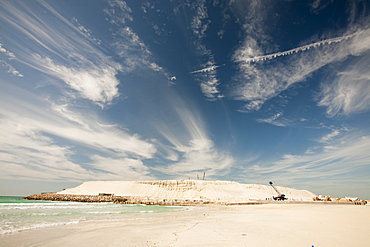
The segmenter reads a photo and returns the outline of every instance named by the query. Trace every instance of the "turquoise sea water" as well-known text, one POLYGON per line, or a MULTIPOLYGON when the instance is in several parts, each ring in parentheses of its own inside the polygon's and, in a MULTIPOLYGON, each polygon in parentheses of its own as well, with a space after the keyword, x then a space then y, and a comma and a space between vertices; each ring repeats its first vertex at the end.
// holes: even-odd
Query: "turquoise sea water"
POLYGON ((48 227, 60 225, 77 224, 81 222, 115 221, 126 220, 134 218, 144 214, 151 213, 169 212, 173 211, 186 210, 186 207, 147 206, 145 205, 133 205, 106 203, 91 203, 69 202, 58 202, 23 200, 22 197, 16 197, 0 196, 0 234, 6 234, 43 227, 48 227))

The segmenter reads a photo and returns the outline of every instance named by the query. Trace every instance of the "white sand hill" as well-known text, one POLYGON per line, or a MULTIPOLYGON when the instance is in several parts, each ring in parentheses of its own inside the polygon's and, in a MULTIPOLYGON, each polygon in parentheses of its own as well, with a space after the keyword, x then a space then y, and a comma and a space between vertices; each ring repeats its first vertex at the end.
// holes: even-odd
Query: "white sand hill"
MULTIPOLYGON (((128 196, 146 198, 153 200, 199 200, 213 202, 243 202, 257 200, 263 200, 278 195, 270 185, 251 184, 243 184, 235 182, 225 181, 182 180, 167 180, 165 181, 94 181, 86 182, 74 188, 68 189, 58 192, 58 194, 91 195, 97 195, 100 193, 106 193, 113 194, 117 196, 128 196)), ((305 190, 299 190, 291 188, 276 186, 281 193, 285 194, 288 200, 301 201, 311 201, 316 195, 309 191, 305 190)))

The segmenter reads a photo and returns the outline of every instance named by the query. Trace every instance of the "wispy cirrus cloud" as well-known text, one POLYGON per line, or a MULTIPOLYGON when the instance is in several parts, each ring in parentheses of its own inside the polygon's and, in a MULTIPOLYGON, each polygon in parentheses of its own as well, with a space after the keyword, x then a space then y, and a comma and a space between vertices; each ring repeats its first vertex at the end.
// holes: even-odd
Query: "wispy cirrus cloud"
MULTIPOLYGON (((323 40, 303 45, 293 49, 286 51, 272 53, 265 55, 269 49, 276 49, 270 39, 267 33, 260 30, 268 30, 263 25, 268 15, 262 15, 254 19, 251 13, 248 20, 252 19, 248 24, 246 19, 244 27, 246 35, 244 42, 235 52, 233 58, 239 67, 239 73, 236 77, 237 83, 233 91, 233 97, 238 100, 246 101, 243 111, 252 111, 259 110, 266 101, 275 97, 295 83, 303 81, 314 72, 327 65, 345 60, 351 56, 361 56, 370 49, 369 42, 370 33, 368 25, 366 21, 369 17, 363 16, 357 17, 357 22, 350 23, 346 29, 338 31, 339 35, 330 34, 337 37, 329 38, 324 38, 323 40), (265 61, 275 59, 271 62, 265 61)), ((263 5, 262 3, 254 3, 258 6, 263 5)), ((265 13, 268 9, 260 13, 265 13)))
POLYGON ((27 179, 38 179, 48 177, 52 180, 58 180, 79 181, 88 179, 92 180, 99 179, 130 179, 130 176, 147 177, 147 170, 141 160, 153 157, 156 152, 156 148, 151 142, 144 140, 137 135, 129 133, 115 125, 106 124, 94 114, 79 110, 72 106, 57 104, 44 99, 30 92, 2 81, 2 91, 0 95, 2 99, 0 110, 1 122, 1 127, 0 158, 2 173, 2 178, 6 179, 20 177, 27 179), (109 161, 114 163, 112 168, 108 162, 103 170, 103 163, 104 157, 110 157, 109 161), (78 155, 84 162, 74 162, 74 157, 77 145, 78 155), (119 171, 127 171, 127 174, 118 174, 119 171), (71 143, 62 145, 59 143, 71 143))
POLYGON ((200 83, 200 87, 203 94, 210 100, 214 100, 219 99, 224 97, 220 91, 219 88, 220 83, 218 78, 216 69, 222 66, 215 65, 215 60, 211 50, 207 48, 203 41, 206 36, 206 32, 208 29, 211 22, 210 21, 208 16, 208 12, 205 0, 198 0, 190 6, 194 14, 190 25, 194 36, 193 42, 197 54, 207 61, 207 62, 200 67, 206 67, 203 69, 190 72, 192 74, 197 74, 196 78, 200 83))
POLYGON ((101 40, 94 37, 91 30, 88 29, 79 22, 77 18, 73 18, 71 22, 82 32, 85 36, 87 38, 93 41, 97 44, 99 45, 103 42, 101 40))
POLYGON ((106 153, 115 152, 123 156, 131 155, 146 158, 152 157, 156 150, 153 145, 143 140, 135 134, 130 134, 121 130, 117 126, 98 124, 105 122, 99 119, 93 114, 81 113, 77 113, 70 107, 63 105, 59 106, 55 103, 51 103, 37 97, 33 94, 16 87, 11 87, 8 83, 8 88, 14 94, 10 95, 2 94, 4 108, 0 110, 2 115, 21 123, 25 122, 40 132, 46 133, 66 139, 75 141, 87 147, 94 148, 106 153), (12 95, 18 95, 23 98, 20 98, 12 95), (33 103, 27 103, 26 99, 33 103))
POLYGON ((316 14, 320 12, 321 10, 325 9, 328 5, 332 3, 334 1, 328 0, 314 0, 310 3, 309 7, 310 6, 312 12, 316 14))
POLYGON ((336 128, 330 127, 331 132, 326 135, 325 135, 320 138, 316 140, 317 142, 327 144, 327 143, 331 143, 333 140, 338 139, 338 137, 343 135, 345 133, 349 131, 348 128, 336 128))
POLYGON ((335 186, 335 188, 341 188, 342 193, 347 193, 347 188, 349 180, 353 178, 352 184, 360 182, 363 184, 368 180, 366 170, 370 160, 370 155, 368 151, 370 147, 369 136, 351 132, 341 134, 334 131, 329 134, 321 137, 322 145, 313 146, 303 154, 286 154, 276 161, 262 162, 253 161, 239 174, 247 174, 240 176, 251 181, 258 181, 270 179, 281 181, 282 185, 288 186, 292 184, 299 185, 303 188, 312 188, 319 192, 321 186, 328 186, 326 190, 331 190, 329 186, 335 186))
POLYGON ((245 62, 256 62, 273 59, 281 56, 285 56, 290 55, 294 53, 302 52, 311 49, 309 48, 314 48, 319 47, 325 45, 329 45, 333 43, 338 43, 344 41, 353 37, 357 35, 360 35, 365 32, 370 32, 370 28, 365 30, 361 30, 354 33, 342 36, 323 40, 309 44, 295 48, 285 51, 270 54, 266 55, 252 57, 248 59, 245 60, 245 62))
POLYGON ((279 112, 270 117, 261 119, 257 119, 257 122, 264 123, 272 124, 273 125, 277 126, 284 127, 288 125, 288 120, 282 118, 283 113, 281 112, 279 112))
POLYGON ((125 1, 117 0, 108 1, 110 7, 104 10, 107 15, 111 24, 115 26, 118 30, 113 34, 116 38, 113 45, 118 56, 122 59, 121 62, 123 65, 122 70, 127 73, 136 69, 149 69, 154 71, 163 73, 163 77, 169 78, 167 72, 159 65, 155 61, 153 54, 144 42, 130 25, 134 20, 131 9, 125 1))
POLYGON ((210 21, 208 17, 207 9, 205 5, 206 1, 204 0, 199 0, 191 7, 195 10, 195 14, 191 22, 191 27, 193 31, 193 32, 199 40, 203 38, 206 34, 205 33, 208 28, 210 21))
POLYGON ((121 0, 111 0, 107 3, 109 4, 109 8, 104 9, 104 11, 111 19, 110 18, 110 23, 117 25, 125 24, 125 23, 134 21, 133 20, 132 13, 132 9, 128 6, 126 2, 121 0))
POLYGON ((75 96, 90 100, 95 103, 103 107, 107 104, 111 103, 113 99, 119 96, 118 89, 119 82, 115 76, 122 69, 121 66, 103 53, 96 44, 97 39, 93 38, 91 32, 84 27, 75 19, 70 21, 65 18, 50 5, 44 2, 32 2, 33 8, 27 8, 26 3, 16 2, 5 2, 0 10, 2 21, 15 30, 26 40, 34 45, 35 49, 31 51, 27 49, 28 45, 25 45, 21 39, 17 38, 13 45, 16 53, 18 54, 15 60, 31 67, 60 80, 76 92, 75 96), (77 23, 77 27, 72 23, 73 22, 77 23))
POLYGON ((200 82, 200 86, 201 90, 208 100, 215 100, 223 98, 225 96, 220 92, 219 87, 220 83, 218 78, 216 69, 222 66, 216 66, 212 61, 208 61, 206 64, 206 68, 199 70, 191 72, 192 74, 196 74, 196 79, 200 82))
POLYGON ((8 58, 12 59, 16 58, 15 57, 14 53, 11 52, 4 48, 2 44, 0 42, 0 52, 6 55, 8 58))
POLYGON ((56 181, 66 179, 70 181, 74 181, 85 178, 93 178, 93 174, 70 160, 71 156, 74 154, 70 146, 62 146, 55 144, 52 138, 46 136, 36 128, 21 123, 12 119, 8 119, 1 117, 0 132, 2 136, 0 143, 1 150, 0 155, 0 175, 1 179, 18 179, 20 178, 28 180, 43 180, 56 181))
POLYGON ((174 103, 173 101, 174 109, 178 116, 180 121, 176 126, 172 126, 161 124, 156 124, 157 129, 165 138, 169 144, 162 147, 167 155, 165 156, 169 161, 169 165, 159 168, 155 168, 159 171, 176 178, 183 178, 184 176, 195 177, 196 173, 205 172, 210 176, 217 176, 224 175, 229 172, 235 161, 233 157, 226 151, 220 151, 207 133, 207 129, 200 114, 194 109, 177 99, 174 103))
POLYGON ((216 66, 218 65, 213 65, 209 67, 204 68, 199 70, 196 70, 189 73, 193 74, 198 73, 203 73, 213 71, 220 67, 225 66, 225 63, 224 65, 216 66))
POLYGON ((8 62, 1 58, 3 53, 6 60, 12 60, 16 58, 13 52, 11 52, 3 47, 3 46, 0 42, 0 65, 4 68, 5 68, 7 73, 14 75, 14 76, 23 77, 24 75, 22 74, 8 62))
POLYGON ((304 81, 310 74, 326 65, 336 62, 341 61, 351 55, 360 55, 370 49, 370 45, 365 45, 365 41, 369 39, 370 33, 365 31, 352 37, 335 44, 315 48, 308 51, 301 55, 297 54, 292 54, 284 64, 277 63, 273 65, 269 64, 251 64, 249 58, 253 51, 253 47, 258 44, 251 42, 247 42, 244 47, 237 51, 234 58, 239 64, 241 73, 240 77, 249 82, 239 84, 234 91, 235 98, 239 100, 249 101, 244 107, 249 110, 258 110, 264 102, 276 96, 288 88, 293 84, 299 82, 304 81))
POLYGON ((264 170, 268 173, 273 172, 285 172, 289 170, 295 172, 296 177, 299 173, 302 178, 306 177, 309 178, 320 176, 324 177, 347 173, 368 165, 370 159, 370 155, 367 151, 369 148, 369 136, 355 136, 348 135, 336 140, 337 144, 332 143, 322 146, 323 147, 314 153, 303 155, 284 155, 281 160, 277 162, 272 166, 270 171, 264 170))
POLYGON ((150 169, 144 165, 142 161, 138 159, 126 158, 119 158, 105 157, 97 155, 93 155, 91 158, 92 162, 91 161, 91 166, 98 170, 102 171, 102 173, 106 173, 105 177, 107 177, 111 180, 128 180, 132 181, 139 180, 151 180, 154 178, 150 174, 150 169))
POLYGON ((0 59, 0 64, 4 69, 5 67, 6 72, 12 75, 19 77, 23 77, 25 76, 21 73, 15 68, 10 64, 9 63, 5 61, 0 59))
POLYGON ((370 110, 370 96, 368 92, 370 91, 370 75, 369 68, 370 60, 369 56, 366 56, 356 59, 357 61, 343 71, 338 73, 328 82, 322 85, 322 90, 319 97, 318 105, 321 106, 326 107, 326 112, 329 117, 333 117, 337 115, 347 115, 364 112, 370 110))

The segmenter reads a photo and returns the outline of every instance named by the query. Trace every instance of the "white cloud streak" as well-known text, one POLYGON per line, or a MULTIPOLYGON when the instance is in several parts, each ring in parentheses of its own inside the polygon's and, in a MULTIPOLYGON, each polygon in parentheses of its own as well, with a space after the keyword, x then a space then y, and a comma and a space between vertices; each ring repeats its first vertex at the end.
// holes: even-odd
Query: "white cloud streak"
POLYGON ((268 118, 262 119, 257 119, 257 122, 264 123, 266 123, 281 127, 286 127, 288 125, 287 120, 281 118, 281 117, 283 114, 284 113, 280 112, 268 118))
POLYGON ((355 175, 356 180, 368 179, 367 167, 370 161, 370 154, 368 151, 370 147, 370 136, 353 133, 347 133, 341 137, 335 131, 320 138, 323 142, 322 146, 311 147, 308 151, 303 154, 287 154, 283 156, 278 160, 269 164, 259 162, 253 165, 248 166, 241 174, 246 174, 245 179, 256 181, 271 179, 282 180, 285 186, 295 184, 300 184, 302 188, 311 188, 320 189, 320 186, 324 186, 329 181, 335 182, 337 188, 342 188, 345 192, 347 184, 341 184, 355 175))
POLYGON ((370 92, 370 72, 369 68, 370 60, 370 56, 365 56, 360 58, 347 69, 337 74, 333 80, 331 77, 331 81, 323 84, 318 105, 321 106, 326 107, 326 112, 329 117, 333 117, 339 115, 349 115, 364 112, 370 110, 370 96, 368 92, 370 92))
POLYGON ((92 166, 96 169, 107 172, 109 177, 115 180, 128 180, 132 181, 139 180, 151 180, 154 178, 150 175, 150 171, 148 167, 144 165, 142 161, 137 159, 123 158, 116 158, 116 159, 109 157, 103 157, 98 155, 94 155, 91 157, 92 161, 92 166))
POLYGON ((18 55, 16 60, 53 77, 58 78, 71 88, 74 89, 81 98, 87 99, 103 107, 107 104, 111 103, 113 99, 119 96, 118 87, 119 82, 115 76, 122 69, 120 65, 109 58, 96 46, 96 39, 93 38, 91 32, 84 28, 79 23, 75 26, 45 2, 34 2, 32 8, 28 8, 26 4, 22 2, 5 2, 3 7, 0 10, 2 21, 19 33, 24 39, 34 44, 35 50, 31 52, 19 37, 14 45, 18 55))
POLYGON ((189 73, 196 74, 196 78, 200 81, 200 84, 201 90, 208 100, 215 100, 220 99, 224 97, 219 90, 218 87, 220 84, 219 80, 217 77, 217 73, 216 68, 220 67, 225 65, 218 66, 214 65, 212 61, 208 61, 206 65, 207 65, 207 67, 203 69, 191 72, 189 73))
MULTIPOLYGON (((4 60, 2 59, 0 59, 0 65, 5 68, 7 73, 11 74, 18 77, 23 77, 24 75, 22 74, 10 64, 4 60)), ((17 57, 13 53, 3 47, 3 46, 0 42, 0 54, 4 54, 8 61, 9 60, 13 60, 17 57)))
POLYGON ((217 65, 212 65, 212 66, 198 70, 190 72, 192 74, 199 73, 203 73, 213 71, 220 67, 224 66, 226 65, 215 66, 217 65))
POLYGON ((340 129, 332 129, 332 131, 328 134, 322 137, 318 140, 317 141, 321 143, 330 143, 333 139, 342 134, 340 129))
POLYGON ((0 59, 0 65, 6 69, 6 72, 12 75, 19 77, 24 77, 24 75, 22 74, 11 65, 5 61, 0 59))
POLYGON ((117 38, 113 45, 117 53, 120 57, 123 65, 122 69, 125 73, 133 71, 135 69, 150 69, 154 71, 163 73, 164 77, 168 77, 168 76, 164 69, 155 62, 152 53, 139 36, 127 23, 133 22, 132 11, 125 1, 115 0, 113 1, 109 1, 109 8, 105 10, 111 24, 112 24, 118 28, 118 31, 114 34, 117 38))
POLYGON ((93 178, 92 174, 80 166, 70 161, 70 156, 74 154, 70 147, 66 146, 60 146, 54 143, 52 139, 39 132, 34 128, 16 121, 2 118, 0 126, 0 132, 2 136, 0 143, 1 150, 0 155, 0 179, 31 179, 51 181, 58 181, 66 178, 74 180, 85 177, 93 178))
POLYGON ((178 98, 173 104, 178 115, 181 120, 180 124, 176 125, 176 128, 171 128, 167 125, 156 125, 160 133, 167 139, 170 144, 166 147, 167 159, 171 161, 169 166, 158 168, 158 170, 176 178, 192 177, 195 178, 196 174, 202 172, 206 171, 209 176, 225 175, 231 168, 234 164, 234 159, 226 152, 222 152, 217 149, 214 143, 209 137, 206 131, 206 127, 200 115, 194 110, 190 110, 189 106, 185 106, 178 98))
POLYGON ((243 110, 248 111, 259 110, 266 101, 276 96, 288 88, 293 84, 304 80, 313 72, 327 65, 335 62, 342 61, 351 55, 358 56, 365 54, 370 48, 370 34, 369 29, 362 29, 365 31, 360 31, 351 37, 331 45, 323 46, 312 49, 304 53, 292 55, 287 57, 284 63, 270 64, 263 65, 256 63, 250 63, 250 59, 255 53, 259 53, 261 50, 258 45, 257 41, 251 38, 247 38, 243 46, 237 50, 234 56, 234 60, 238 63, 240 68, 239 83, 234 89, 234 97, 239 100, 248 101, 243 110))
POLYGON ((210 65, 214 63, 211 61, 207 62, 207 67, 203 69, 191 72, 189 73, 195 74, 198 76, 196 78, 200 83, 201 90, 208 100, 213 100, 220 99, 224 97, 221 93, 218 87, 220 84, 218 77, 217 79, 217 74, 216 69, 222 66, 210 65))
MULTIPOLYGON (((275 97, 295 83, 304 81, 310 74, 325 66, 337 62, 341 62, 351 56, 360 56, 365 54, 370 48, 370 41, 369 18, 363 12, 356 15, 356 18, 352 18, 346 29, 339 31, 340 35, 334 38, 325 39, 289 50, 264 55, 276 47, 267 32, 273 32, 269 27, 268 23, 276 21, 275 17, 271 14, 275 1, 248 1, 246 2, 238 1, 230 3, 230 8, 243 26, 245 37, 243 44, 235 50, 233 57, 233 61, 237 63, 239 67, 239 73, 234 77, 236 82, 231 91, 231 95, 234 99, 248 102, 241 111, 247 112, 259 110, 266 101, 275 97), (262 61, 274 59, 272 61, 262 62, 262 61)), ((347 11, 351 16, 356 4, 347 11)), ((329 34, 322 34, 328 38, 329 34)), ((332 31, 329 36, 334 36, 332 31)), ((319 6, 317 1, 315 7, 319 6)))
POLYGON ((14 59, 15 57, 14 53, 11 52, 4 48, 2 44, 0 42, 0 52, 4 54, 10 59, 14 59))
POLYGON ((198 74, 196 78, 200 83, 200 87, 202 92, 207 98, 209 100, 216 100, 224 97, 221 93, 218 87, 220 85, 219 81, 217 77, 216 69, 224 65, 219 66, 215 65, 214 57, 211 50, 207 49, 203 41, 203 38, 206 37, 206 33, 211 22, 208 18, 208 12, 205 0, 200 0, 195 2, 191 5, 191 9, 195 12, 190 25, 194 35, 194 40, 193 42, 198 55, 205 58, 207 61, 205 64, 203 69, 190 72, 192 74, 198 74))
POLYGON ((292 49, 285 51, 270 54, 261 56, 257 56, 245 59, 245 62, 256 62, 273 59, 278 57, 285 56, 296 53, 308 50, 311 48, 314 48, 319 47, 325 45, 329 45, 333 43, 338 43, 344 41, 353 37, 357 35, 359 35, 365 32, 369 32, 370 30, 370 29, 365 29, 367 30, 361 30, 357 32, 339 37, 328 39, 327 39, 309 44, 292 49))
POLYGON ((284 155, 281 160, 277 162, 267 170, 263 171, 268 173, 279 172, 283 172, 295 174, 296 177, 310 178, 332 176, 347 173, 367 166, 370 159, 370 155, 368 151, 370 147, 370 136, 348 137, 349 136, 339 139, 337 144, 326 145, 322 147, 321 152, 316 152, 311 154, 301 155, 284 155))
POLYGON ((147 177, 148 171, 144 166, 141 160, 153 157, 156 152, 156 146, 134 134, 130 134, 113 125, 101 124, 102 120, 93 114, 78 111, 65 105, 52 104, 27 91, 2 81, 3 90, 0 94, 2 100, 0 110, 1 122, 0 161, 2 178, 6 179, 19 177, 36 180, 47 177, 51 180, 61 180, 76 181, 102 179, 130 179, 130 176, 147 177), (72 160, 75 153, 75 145, 89 151, 79 152, 78 156, 91 161, 78 164, 72 160), (62 145, 58 144, 60 139, 67 143, 74 143, 73 146, 62 145), (92 153, 99 153, 100 158, 96 156, 91 156, 92 153), (104 160, 112 162, 104 164, 104 160))

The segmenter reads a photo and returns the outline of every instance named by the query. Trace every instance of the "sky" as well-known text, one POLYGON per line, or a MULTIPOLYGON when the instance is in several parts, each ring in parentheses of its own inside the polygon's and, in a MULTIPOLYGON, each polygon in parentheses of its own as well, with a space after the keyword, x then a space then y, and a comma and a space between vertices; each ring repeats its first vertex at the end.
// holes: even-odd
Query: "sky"
POLYGON ((315 193, 337 197, 352 196, 370 200, 370 1, 309 0, 305 1, 246 0, 164 0, 150 1, 128 0, 62 0, 28 1, 1 0, 0 8, 0 195, 25 195, 74 187, 85 181, 196 179, 215 180, 226 180, 249 184, 255 183, 268 185, 271 180, 275 185, 309 190, 315 193))

